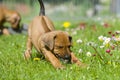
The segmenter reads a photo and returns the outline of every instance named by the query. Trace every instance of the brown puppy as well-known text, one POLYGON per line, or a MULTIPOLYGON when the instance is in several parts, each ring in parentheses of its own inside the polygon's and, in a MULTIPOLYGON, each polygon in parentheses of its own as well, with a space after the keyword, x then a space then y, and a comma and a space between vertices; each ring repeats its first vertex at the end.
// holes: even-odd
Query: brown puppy
POLYGON ((31 53, 32 45, 35 47, 38 52, 45 56, 46 59, 51 62, 54 67, 57 68, 64 68, 64 66, 60 63, 59 59, 61 59, 68 62, 75 63, 79 65, 81 65, 81 62, 78 60, 70 49, 70 48, 72 45, 72 37, 68 35, 68 33, 67 32, 59 31, 54 31, 54 26, 52 22, 52 21, 49 20, 48 17, 45 16, 44 7, 42 0, 38 0, 41 6, 41 11, 40 16, 35 17, 32 21, 29 27, 28 33, 27 50, 26 50, 24 55, 25 59, 29 59, 31 57, 31 53))
POLYGON ((8 22, 12 25, 11 26, 14 30, 18 30, 20 27, 20 22, 21 18, 19 13, 15 11, 7 9, 6 7, 0 6, 0 29, 2 33, 8 35, 9 34, 9 30, 8 32, 7 28, 4 27, 4 23, 7 22, 8 22))

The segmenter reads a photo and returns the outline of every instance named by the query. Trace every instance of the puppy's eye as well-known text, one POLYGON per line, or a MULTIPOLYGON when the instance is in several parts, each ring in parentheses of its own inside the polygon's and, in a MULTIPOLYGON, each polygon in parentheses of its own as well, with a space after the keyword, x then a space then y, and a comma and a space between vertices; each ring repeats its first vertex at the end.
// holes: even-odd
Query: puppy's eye
POLYGON ((59 49, 63 48, 63 46, 58 46, 59 49))
POLYGON ((69 45, 68 48, 71 48, 71 45, 69 45))

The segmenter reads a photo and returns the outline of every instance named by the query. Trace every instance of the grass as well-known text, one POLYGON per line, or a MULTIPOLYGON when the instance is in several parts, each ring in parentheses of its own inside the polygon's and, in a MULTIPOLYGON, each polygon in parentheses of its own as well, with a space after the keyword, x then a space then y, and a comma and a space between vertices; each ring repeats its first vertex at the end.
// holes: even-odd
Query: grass
MULTIPOLYGON (((111 50, 112 56, 111 56, 107 53, 105 51, 108 47, 101 49, 98 47, 103 43, 99 41, 98 38, 100 35, 107 36, 111 37, 110 36, 108 33, 110 30, 112 33, 118 30, 120 30, 120 20, 117 18, 112 17, 105 19, 104 18, 100 19, 96 17, 97 18, 91 19, 87 19, 75 20, 77 18, 72 19, 72 20, 66 19, 63 21, 64 17, 60 20, 56 19, 54 21, 54 17, 50 19, 53 19, 55 26, 56 29, 58 30, 62 30, 66 31, 66 30, 72 35, 73 39, 73 47, 72 49, 76 56, 84 63, 88 65, 86 68, 82 68, 77 66, 74 64, 63 64, 67 67, 66 68, 65 70, 58 70, 54 69, 52 65, 50 63, 43 59, 38 60, 40 61, 34 61, 32 58, 30 61, 26 62, 23 57, 23 54, 26 48, 26 45, 27 35, 22 34, 18 34, 7 36, 0 36, 0 80, 119 80, 120 78, 119 76, 120 72, 120 57, 119 52, 120 54, 119 45, 113 50, 111 50), (69 28, 65 29, 63 26, 63 22, 67 21, 66 20, 70 21, 71 25, 69 28), (94 51, 94 49, 91 46, 85 45, 89 42, 93 42, 97 44, 97 46, 94 51), (100 59, 98 55, 94 56, 87 56, 87 52, 90 52, 91 54, 92 55, 96 54, 100 54, 100 55, 103 59, 104 60, 100 59), (79 26, 80 28, 82 25, 85 26, 85 29, 81 30, 77 30, 75 29, 79 26), (83 42, 80 44, 75 42, 79 39, 81 39, 83 42), (79 53, 79 49, 81 49, 84 51, 81 53, 79 53), (108 27, 107 28, 104 24, 108 25, 108 27), (78 34, 71 34, 75 32, 78 34), (97 52, 95 51, 96 50, 97 50, 97 52)), ((37 6, 33 12, 36 12, 29 15, 25 16, 22 15, 22 21, 24 24, 24 22, 28 24, 33 17, 39 13, 40 12, 36 10, 39 10, 37 6)), ((33 49, 33 58, 37 57, 36 54, 37 53, 35 49, 33 49)), ((58 15, 62 15, 54 13, 57 15, 52 15, 59 18, 58 15)), ((63 15, 66 17, 69 17, 65 15, 63 15)))
MULTIPOLYGON (((31 60, 27 62, 24 60, 23 55, 24 52, 26 48, 26 35, 20 34, 13 35, 9 36, 0 36, 0 80, 119 80, 120 78, 119 73, 120 75, 120 57, 119 52, 120 54, 119 46, 113 50, 111 50, 112 56, 111 56, 107 53, 104 51, 108 48, 100 49, 99 47, 102 43, 98 40, 98 36, 102 35, 107 36, 111 36, 107 33, 110 31, 113 32, 117 30, 120 30, 120 20, 116 18, 113 19, 116 21, 112 21, 112 19, 103 19, 99 21, 98 22, 96 17, 95 19, 97 20, 79 21, 79 23, 71 22, 71 26, 69 27, 69 31, 73 38, 73 47, 72 49, 76 56, 84 63, 88 65, 86 68, 82 68, 77 66, 74 64, 63 64, 67 67, 66 68, 65 70, 58 70, 54 69, 52 65, 50 63, 43 59, 40 59, 40 61, 37 61, 31 60), (94 48, 99 52, 95 52, 95 50, 90 46, 86 45, 86 44, 91 41, 97 44, 99 46, 94 48), (74 29, 78 26, 79 26, 84 23, 85 25, 85 29, 83 30, 72 30, 74 29), (94 55, 94 53, 98 54, 99 53, 103 60, 99 58, 99 56, 98 55, 94 56, 87 56, 86 55, 87 52, 91 52, 92 55, 94 55), (80 44, 79 44, 75 42, 79 39, 81 39, 83 42, 80 44), (101 22, 105 22, 105 23, 110 26, 106 27, 103 25, 101 25, 101 22), (78 53, 79 49, 82 49, 83 51, 82 53, 78 53), (73 35, 72 32, 73 32, 75 31, 78 33, 73 35), (96 29, 94 29, 93 25, 94 25, 96 29)), ((63 22, 55 22, 56 29, 67 30, 63 27, 61 27, 63 23, 63 22)), ((34 54, 38 53, 34 50, 36 49, 33 49, 33 58, 38 57, 34 54)))

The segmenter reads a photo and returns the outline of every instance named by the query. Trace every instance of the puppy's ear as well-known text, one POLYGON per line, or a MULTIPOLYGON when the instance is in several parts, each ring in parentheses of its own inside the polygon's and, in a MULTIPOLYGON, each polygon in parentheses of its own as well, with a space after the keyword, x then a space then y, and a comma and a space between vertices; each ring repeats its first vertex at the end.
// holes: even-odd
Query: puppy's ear
POLYGON ((54 47, 54 41, 56 37, 56 35, 46 35, 46 37, 45 35, 43 39, 42 39, 45 47, 49 50, 52 50, 54 47))
POLYGON ((73 37, 69 36, 69 40, 72 44, 72 38, 73 37))
POLYGON ((71 44, 72 42, 72 38, 69 34, 68 32, 64 33, 67 35, 70 42, 71 44))

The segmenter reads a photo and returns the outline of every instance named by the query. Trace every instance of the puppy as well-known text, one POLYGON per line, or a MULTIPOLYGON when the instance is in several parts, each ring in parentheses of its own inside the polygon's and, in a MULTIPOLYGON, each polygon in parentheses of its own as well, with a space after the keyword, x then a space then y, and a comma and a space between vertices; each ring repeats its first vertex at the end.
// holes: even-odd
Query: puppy
POLYGON ((28 59, 32 56, 31 55, 32 46, 34 46, 38 52, 45 56, 45 57, 54 67, 58 69, 61 69, 66 68, 61 64, 59 59, 61 59, 67 62, 75 63, 79 65, 83 64, 78 60, 70 49, 70 48, 72 45, 72 37, 67 34, 69 33, 61 31, 56 31, 54 30, 54 26, 51 20, 46 16, 45 15, 45 11, 44 6, 42 0, 38 0, 40 4, 41 8, 41 10, 40 15, 34 18, 29 26, 28 33, 27 48, 24 54, 25 59, 29 60, 28 59))
POLYGON ((8 30, 7 29, 6 27, 5 29, 4 23, 8 22, 9 23, 11 24, 12 29, 16 31, 19 30, 20 26, 20 23, 21 17, 19 13, 15 11, 7 9, 6 7, 0 6, 0 29, 3 34, 9 35, 10 34, 8 30))

